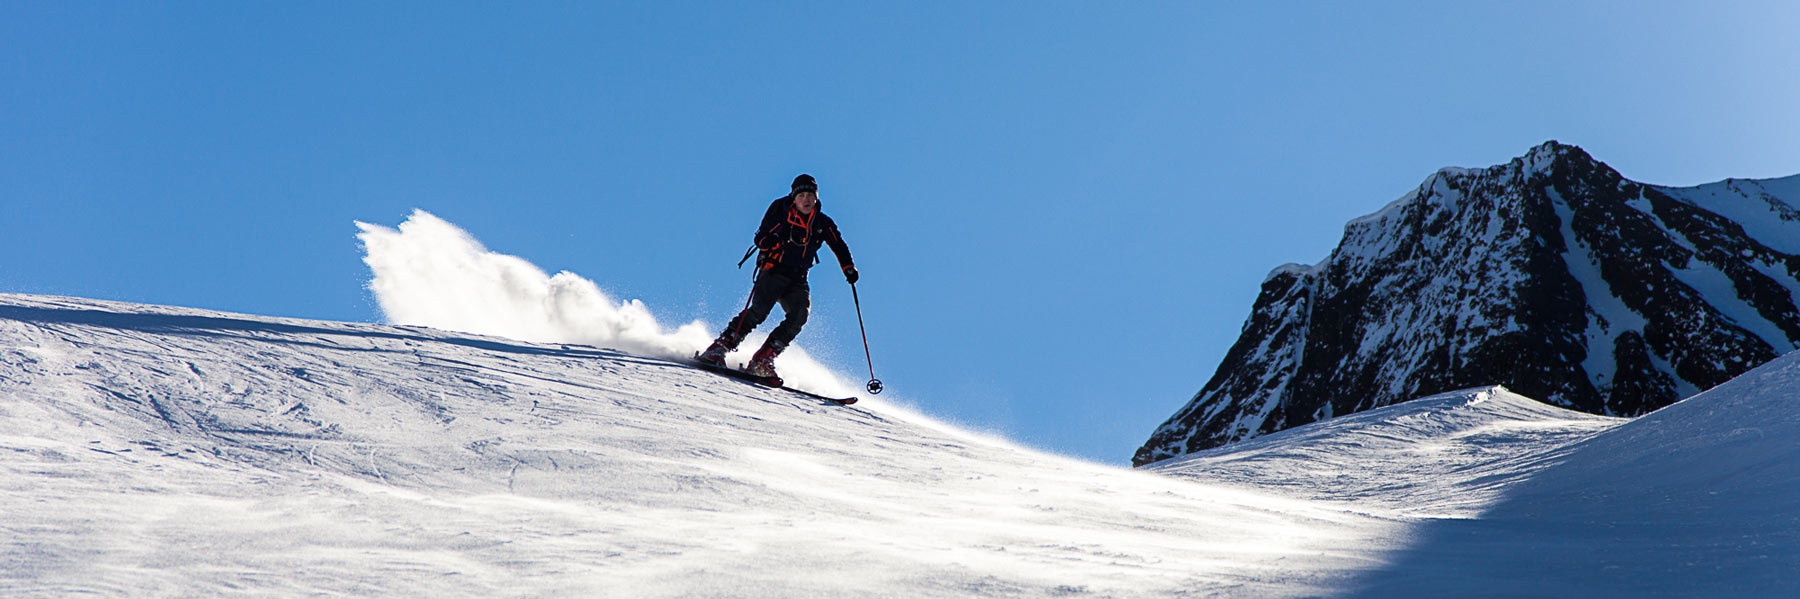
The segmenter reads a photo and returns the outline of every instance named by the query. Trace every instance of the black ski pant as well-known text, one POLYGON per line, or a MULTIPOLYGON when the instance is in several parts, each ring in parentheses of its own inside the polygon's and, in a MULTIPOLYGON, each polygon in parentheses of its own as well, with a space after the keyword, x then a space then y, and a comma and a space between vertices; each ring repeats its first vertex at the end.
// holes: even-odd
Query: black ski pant
POLYGON ((774 272, 765 272, 758 277, 753 287, 749 306, 730 322, 721 338, 727 341, 730 348, 735 350, 744 338, 767 318, 774 306, 779 303, 785 315, 783 320, 770 335, 766 344, 779 349, 784 348, 796 337, 807 320, 810 306, 810 289, 805 277, 795 277, 774 272))

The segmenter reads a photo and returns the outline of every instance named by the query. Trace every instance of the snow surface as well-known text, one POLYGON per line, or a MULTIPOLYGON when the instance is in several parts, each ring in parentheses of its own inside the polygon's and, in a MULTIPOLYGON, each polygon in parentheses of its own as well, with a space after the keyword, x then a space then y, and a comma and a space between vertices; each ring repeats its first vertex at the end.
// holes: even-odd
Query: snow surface
POLYGON ((1495 389, 1473 390, 1338 418, 1135 472, 1047 455, 949 427, 880 400, 840 407, 706 373, 670 361, 586 346, 533 343, 416 327, 307 321, 43 296, 0 296, 0 596, 837 597, 1793 596, 1800 591, 1800 409, 1792 401, 1800 364, 1792 355, 1698 397, 1634 421, 1579 415, 1495 389))
POLYGON ((587 347, 536 344, 410 327, 315 322, 48 297, 0 295, 0 514, 0 597, 125 596, 882 597, 1170 596, 1193 589, 1247 596, 1309 596, 1342 586, 1350 572, 1370 567, 1364 544, 1394 522, 1342 509, 1045 455, 950 428, 878 400, 843 408, 650 358, 587 347))
POLYGON ((1439 395, 1299 427, 1154 464, 1148 469, 1169 475, 1345 505, 1347 509, 1379 509, 1416 516, 1473 518, 1511 485, 1546 466, 1559 449, 1619 425, 1624 419, 1591 415, 1551 406, 1495 386, 1439 395))
POLYGON ((1414 540, 1383 571, 1369 575, 1353 593, 1360 596, 1779 597, 1800 597, 1800 405, 1794 400, 1800 385, 1800 354, 1790 354, 1711 390, 1562 449, 1555 462, 1513 485, 1475 520, 1435 520, 1416 530, 1414 540))

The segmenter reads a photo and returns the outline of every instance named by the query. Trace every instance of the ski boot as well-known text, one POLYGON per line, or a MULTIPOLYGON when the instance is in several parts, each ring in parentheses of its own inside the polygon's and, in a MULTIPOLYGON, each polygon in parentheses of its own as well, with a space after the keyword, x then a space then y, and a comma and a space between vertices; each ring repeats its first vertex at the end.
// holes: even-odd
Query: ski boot
POLYGON ((747 372, 752 375, 769 379, 774 386, 780 386, 784 383, 775 370, 773 361, 785 348, 785 344, 774 342, 766 342, 753 356, 746 368, 747 372))
POLYGON ((732 349, 726 343, 724 338, 717 339, 704 351, 696 356, 696 360, 705 365, 722 368, 726 366, 725 357, 732 349))

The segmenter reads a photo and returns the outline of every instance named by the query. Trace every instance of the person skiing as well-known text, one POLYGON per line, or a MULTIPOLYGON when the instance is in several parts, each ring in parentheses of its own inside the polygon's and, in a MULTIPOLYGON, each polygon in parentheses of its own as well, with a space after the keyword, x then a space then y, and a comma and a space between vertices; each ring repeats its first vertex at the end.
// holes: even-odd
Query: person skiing
POLYGON ((753 239, 758 254, 756 275, 748 304, 697 359, 706 364, 722 368, 727 354, 735 350, 745 337, 767 318, 774 305, 780 304, 785 316, 752 357, 747 367, 750 374, 771 379, 779 386, 780 382, 772 362, 797 335, 806 322, 810 305, 808 272, 817 261, 817 251, 822 244, 829 244, 847 281, 853 285, 859 278, 848 247, 834 221, 821 211, 816 180, 808 174, 801 174, 792 181, 790 194, 775 200, 768 208, 753 239))

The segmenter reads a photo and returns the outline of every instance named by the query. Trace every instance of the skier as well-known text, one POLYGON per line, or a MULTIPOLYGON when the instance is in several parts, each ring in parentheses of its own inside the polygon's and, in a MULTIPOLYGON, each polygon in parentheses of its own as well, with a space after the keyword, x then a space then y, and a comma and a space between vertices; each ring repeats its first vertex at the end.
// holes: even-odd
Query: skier
POLYGON ((817 251, 821 244, 829 244, 848 282, 854 284, 860 279, 848 248, 833 220, 821 211, 816 180, 808 174, 801 174, 792 181, 790 194, 774 201, 767 210, 753 239, 758 255, 757 272, 748 306, 735 317, 718 337, 697 359, 704 363, 722 367, 729 352, 734 351, 747 335, 766 319, 775 304, 780 303, 785 315, 783 320, 753 355, 747 367, 749 374, 770 379, 779 386, 780 382, 772 362, 797 335, 807 320, 810 302, 807 274, 817 260, 817 251))

